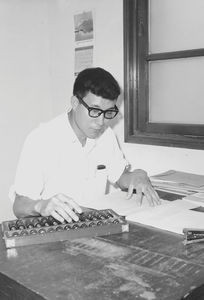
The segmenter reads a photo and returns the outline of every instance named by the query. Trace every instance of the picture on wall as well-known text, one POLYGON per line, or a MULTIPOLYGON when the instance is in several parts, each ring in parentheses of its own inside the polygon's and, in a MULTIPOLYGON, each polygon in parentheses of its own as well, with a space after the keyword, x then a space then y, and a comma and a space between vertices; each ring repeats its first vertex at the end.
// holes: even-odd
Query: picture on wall
POLYGON ((75 42, 87 41, 88 40, 93 40, 93 18, 92 11, 86 11, 88 12, 84 12, 77 14, 74 15, 74 19, 75 35, 75 42))

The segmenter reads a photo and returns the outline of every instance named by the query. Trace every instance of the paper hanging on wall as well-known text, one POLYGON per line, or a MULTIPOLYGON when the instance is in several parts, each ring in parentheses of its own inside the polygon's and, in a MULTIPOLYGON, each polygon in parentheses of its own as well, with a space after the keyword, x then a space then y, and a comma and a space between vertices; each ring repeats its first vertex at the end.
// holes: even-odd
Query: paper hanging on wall
POLYGON ((93 16, 93 12, 91 11, 83 11, 85 12, 76 13, 74 16, 74 23, 75 45, 75 71, 74 69, 75 77, 81 71, 86 68, 89 68, 93 66, 93 43, 94 35, 93 16))

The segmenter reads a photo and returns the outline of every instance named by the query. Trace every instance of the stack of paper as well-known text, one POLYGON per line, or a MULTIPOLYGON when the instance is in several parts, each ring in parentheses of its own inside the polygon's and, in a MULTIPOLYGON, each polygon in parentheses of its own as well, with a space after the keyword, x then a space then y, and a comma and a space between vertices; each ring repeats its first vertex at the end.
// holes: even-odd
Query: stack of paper
POLYGON ((169 170, 169 171, 153 176, 150 178, 153 186, 157 189, 161 189, 162 190, 175 192, 178 194, 184 195, 188 195, 192 194, 196 192, 204 192, 204 175, 200 175, 189 173, 172 170, 169 170))

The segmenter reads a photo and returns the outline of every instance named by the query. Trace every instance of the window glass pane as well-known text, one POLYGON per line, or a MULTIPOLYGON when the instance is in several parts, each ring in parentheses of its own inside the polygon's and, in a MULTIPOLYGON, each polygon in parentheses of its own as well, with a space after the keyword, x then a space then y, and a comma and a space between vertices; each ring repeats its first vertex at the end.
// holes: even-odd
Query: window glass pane
POLYGON ((149 121, 158 123, 162 122, 167 123, 202 124, 204 124, 204 57, 195 57, 197 58, 175 59, 152 62, 149 65, 149 107, 149 121))
POLYGON ((161 52, 165 52, 183 50, 199 48, 204 48, 203 27, 204 29, 204 0, 149 0, 149 26, 150 38, 149 36, 150 43, 149 47, 150 53, 161 52))

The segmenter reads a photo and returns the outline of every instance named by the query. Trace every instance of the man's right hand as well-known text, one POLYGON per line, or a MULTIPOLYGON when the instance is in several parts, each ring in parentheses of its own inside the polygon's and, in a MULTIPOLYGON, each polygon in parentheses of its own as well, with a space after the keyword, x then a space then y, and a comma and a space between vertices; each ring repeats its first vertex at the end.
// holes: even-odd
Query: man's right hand
POLYGON ((60 222, 62 223, 65 220, 70 223, 72 220, 76 221, 80 220, 76 213, 82 213, 82 210, 78 204, 71 198, 62 194, 58 194, 47 200, 39 200, 35 205, 35 211, 41 215, 44 216, 50 216, 50 215, 60 222))

